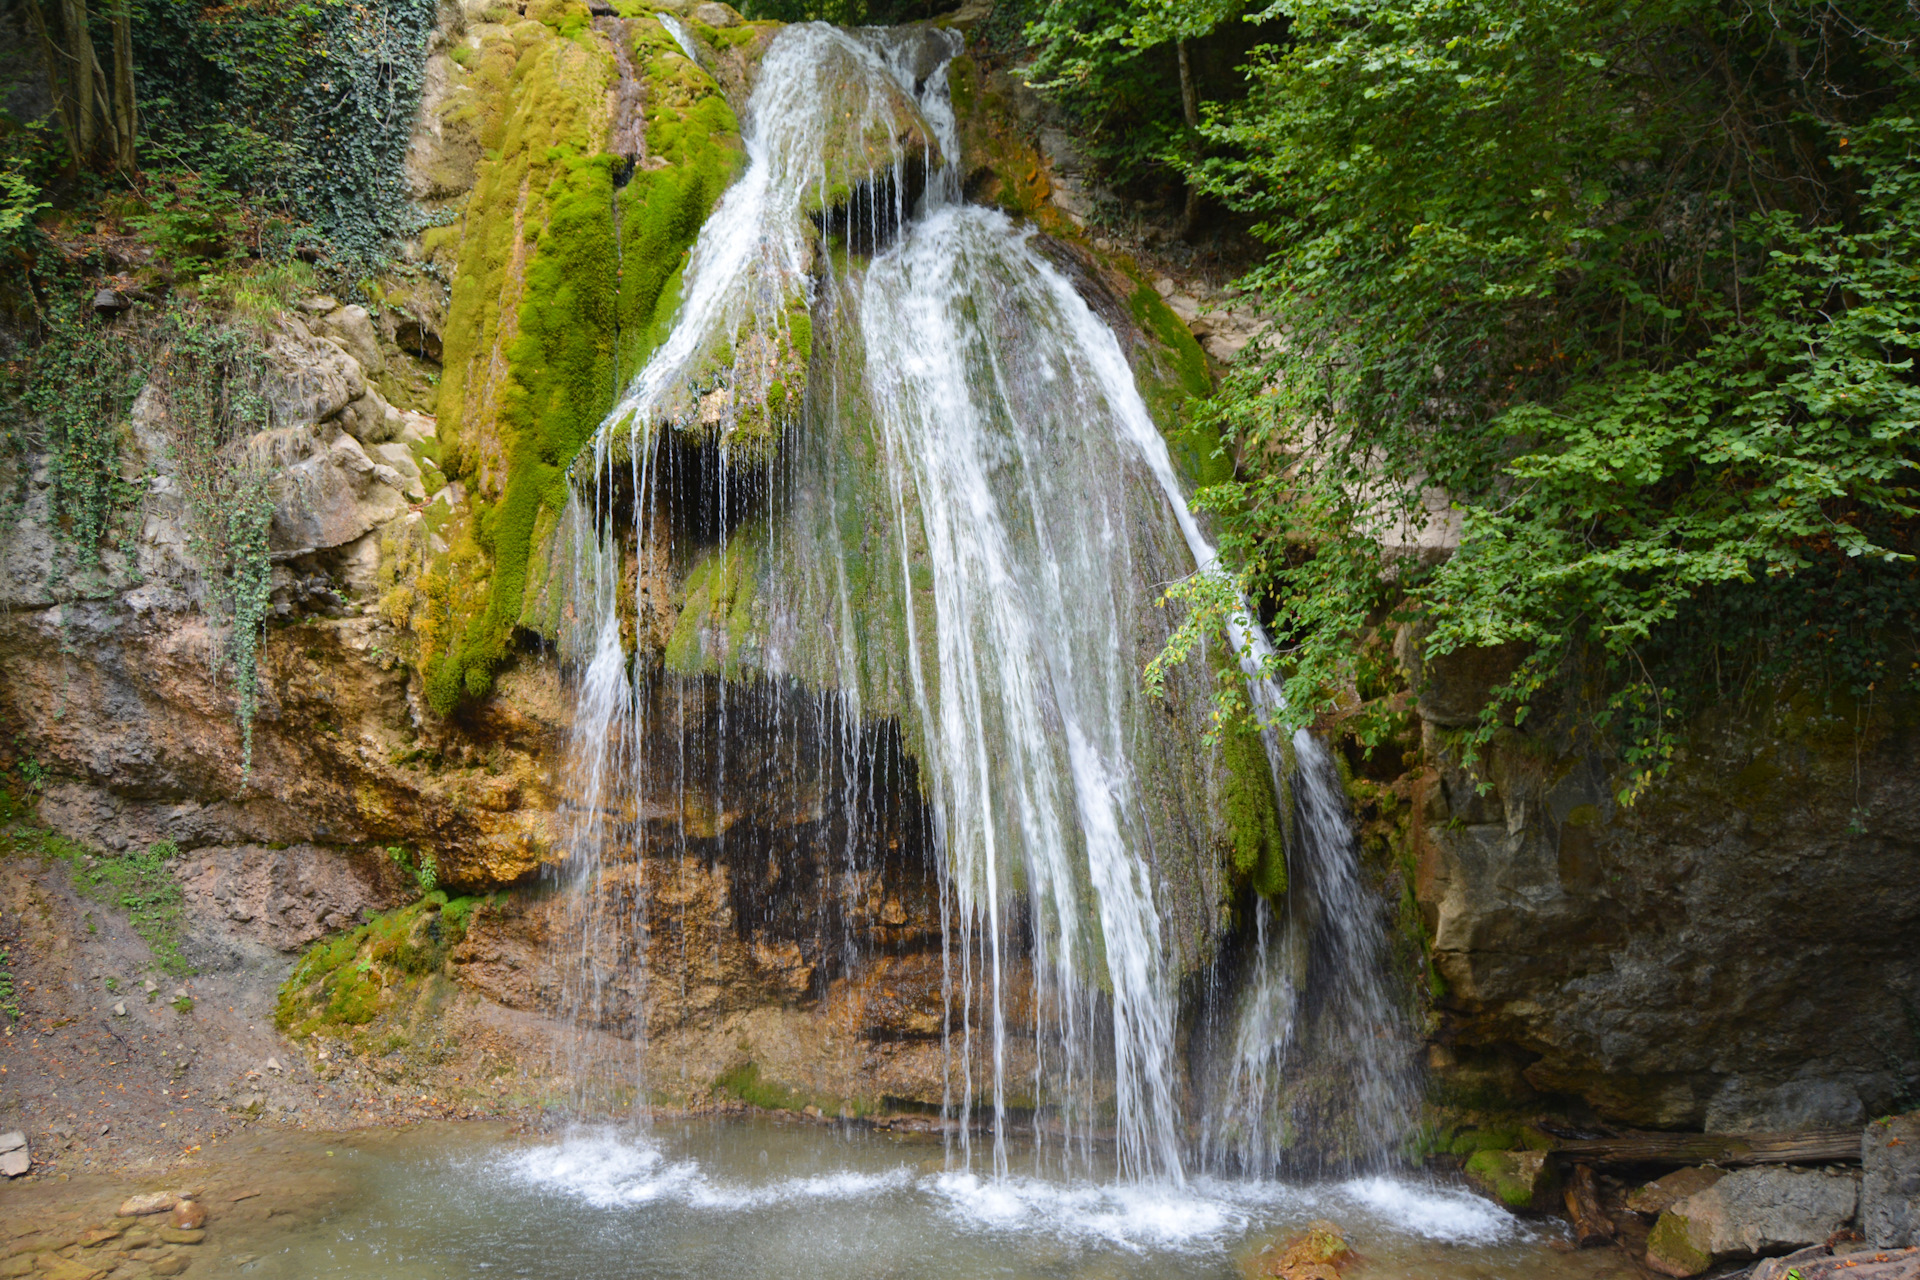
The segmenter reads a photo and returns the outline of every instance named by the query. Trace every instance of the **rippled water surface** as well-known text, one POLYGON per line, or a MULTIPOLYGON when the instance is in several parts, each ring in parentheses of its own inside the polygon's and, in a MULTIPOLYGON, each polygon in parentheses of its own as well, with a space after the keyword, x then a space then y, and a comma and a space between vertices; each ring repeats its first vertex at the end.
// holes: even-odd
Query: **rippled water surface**
POLYGON ((513 1140, 491 1127, 445 1126, 300 1143, 255 1154, 264 1180, 275 1160, 310 1166, 328 1191, 295 1215, 217 1228, 193 1271, 203 1275, 384 1277, 666 1277, 713 1280, 753 1277, 1233 1277, 1256 1274, 1259 1247, 1323 1217, 1343 1227, 1362 1258, 1346 1275, 1365 1280, 1632 1276, 1624 1254, 1557 1252, 1555 1227, 1523 1222, 1460 1189, 1414 1177, 1302 1186, 1198 1179, 1185 1188, 1125 1187, 1047 1175, 1031 1153, 1015 1158, 1013 1175, 997 1182, 954 1169, 938 1139, 765 1121, 696 1121, 659 1126, 646 1140, 607 1130, 513 1140))

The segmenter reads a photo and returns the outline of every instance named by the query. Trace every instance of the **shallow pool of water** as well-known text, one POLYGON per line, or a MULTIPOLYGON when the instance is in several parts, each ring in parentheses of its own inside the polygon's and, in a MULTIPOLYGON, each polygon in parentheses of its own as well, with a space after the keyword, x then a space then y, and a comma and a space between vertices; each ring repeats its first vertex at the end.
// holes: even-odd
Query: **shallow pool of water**
POLYGON ((759 1277, 1069 1278, 1234 1277, 1258 1273, 1258 1248, 1326 1218, 1342 1226, 1361 1258, 1346 1274, 1364 1280, 1599 1280, 1636 1274, 1623 1253, 1562 1253, 1554 1224, 1523 1222, 1459 1188, 1413 1175, 1302 1186, 1197 1178, 1184 1188, 1126 1187, 1044 1174, 1030 1152, 999 1181, 961 1171, 936 1138, 768 1121, 714 1120, 660 1124, 645 1137, 606 1129, 516 1140, 491 1127, 450 1125, 293 1144, 253 1154, 262 1182, 278 1180, 293 1212, 215 1225, 195 1274, 441 1280, 460 1277, 676 1278, 714 1280, 759 1277), (303 1195, 296 1163, 310 1171, 312 1195, 303 1195))

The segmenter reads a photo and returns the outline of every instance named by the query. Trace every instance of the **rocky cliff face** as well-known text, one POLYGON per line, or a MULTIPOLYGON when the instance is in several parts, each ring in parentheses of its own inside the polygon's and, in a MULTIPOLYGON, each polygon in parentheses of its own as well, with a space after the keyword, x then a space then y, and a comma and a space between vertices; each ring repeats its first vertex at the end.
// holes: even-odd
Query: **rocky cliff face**
POLYGON ((1568 727, 1511 736, 1475 777, 1459 767, 1448 731, 1475 716, 1486 678, 1476 658, 1439 665, 1419 705, 1431 767, 1421 788, 1417 895, 1429 929, 1442 1018, 1434 1059, 1466 1096, 1490 1088, 1522 1106, 1536 1090, 1625 1124, 1738 1133, 1855 1124, 1911 1102, 1920 1086, 1920 792, 1920 714, 1908 703, 1832 707, 1792 691, 1729 708, 1696 726, 1686 758, 1631 808, 1617 804, 1621 764, 1568 727))

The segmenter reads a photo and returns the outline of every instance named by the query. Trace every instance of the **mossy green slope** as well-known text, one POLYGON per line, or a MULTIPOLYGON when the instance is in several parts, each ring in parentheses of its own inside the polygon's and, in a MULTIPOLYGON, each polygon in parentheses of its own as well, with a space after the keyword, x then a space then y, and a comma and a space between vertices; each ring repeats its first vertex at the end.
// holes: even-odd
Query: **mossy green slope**
POLYGON ((461 228, 438 409, 449 465, 466 486, 471 510, 423 578, 414 625, 429 703, 441 713, 487 691, 518 627, 551 630, 553 603, 527 591, 530 565, 544 554, 567 498, 566 468, 609 410, 619 389, 659 341, 677 303, 683 260, 713 204, 739 169, 739 123, 713 79, 682 55, 658 20, 638 17, 618 28, 644 81, 648 156, 629 173, 626 159, 607 153, 609 88, 617 81, 618 64, 604 37, 587 26, 579 4, 548 4, 540 22, 521 22, 485 50, 495 73, 511 52, 496 129, 481 129, 486 155, 461 228))

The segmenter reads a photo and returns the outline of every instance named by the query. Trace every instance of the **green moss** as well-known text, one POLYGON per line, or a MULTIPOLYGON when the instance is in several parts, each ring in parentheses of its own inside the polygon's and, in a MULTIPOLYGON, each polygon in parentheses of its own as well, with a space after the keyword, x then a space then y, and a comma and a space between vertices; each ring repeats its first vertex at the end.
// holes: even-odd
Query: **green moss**
POLYGON ((870 1113, 873 1108, 866 1099, 823 1098, 797 1091, 763 1077, 757 1063, 747 1059, 715 1079, 713 1087, 751 1105, 770 1110, 802 1111, 808 1106, 815 1106, 825 1115, 858 1117, 870 1113))
MULTIPOLYGON (((529 578, 537 547, 566 502, 566 470, 663 333, 678 299, 677 281, 687 249, 741 161, 737 122, 712 79, 680 58, 656 57, 647 64, 650 149, 669 167, 636 173, 624 188, 615 188, 616 158, 598 152, 605 88, 612 83, 613 63, 590 37, 575 41, 514 27, 518 57, 503 94, 511 102, 496 155, 484 162, 468 210, 452 291, 439 417, 475 503, 469 526, 435 567, 417 628, 428 703, 443 715, 464 699, 486 694, 519 626, 547 629, 553 621, 529 605, 529 578)), ((578 4, 551 0, 539 11, 547 29, 569 36, 578 4)), ((635 52, 653 49, 652 38, 642 31, 635 52)))
POLYGON ((410 1000, 421 983, 443 973, 448 952, 463 940, 482 898, 450 898, 438 890, 405 907, 377 916, 362 926, 317 943, 305 953, 281 988, 275 1015, 276 1027, 297 1039, 316 1033, 343 1035, 372 1022, 395 1003, 410 1000))
POLYGON ((1222 451, 1218 430, 1209 423, 1194 420, 1189 407, 1192 400, 1206 397, 1212 393, 1212 375, 1206 356, 1186 326, 1150 285, 1142 281, 1129 300, 1130 310, 1142 331, 1158 341, 1162 351, 1138 377, 1144 399, 1167 441, 1173 462, 1192 486, 1201 487, 1231 481, 1234 470, 1232 460, 1222 451))
POLYGON ((1287 889, 1287 870, 1282 819, 1272 783, 1272 772, 1258 728, 1239 719, 1222 731, 1220 738, 1221 759, 1230 779, 1224 798, 1232 846, 1231 859, 1235 879, 1249 882, 1257 893, 1276 901, 1287 889))
POLYGON ((1498 1201, 1510 1209, 1529 1210, 1544 1208, 1537 1200, 1545 1197, 1545 1190, 1519 1166, 1514 1151, 1483 1150, 1474 1155, 1465 1163, 1464 1170, 1469 1177, 1490 1191, 1498 1201))
POLYGON ((179 850, 172 841, 158 841, 146 849, 115 855, 98 852, 41 828, 20 825, 7 834, 0 851, 39 857, 66 864, 76 894, 125 913, 129 925, 147 944, 158 969, 182 977, 196 972, 180 951, 185 896, 169 865, 179 850))
POLYGON ((1697 1239, 1691 1220, 1668 1209, 1661 1214, 1647 1240, 1648 1259, 1657 1258, 1667 1265, 1660 1268, 1670 1274, 1693 1275, 1706 1271, 1713 1264, 1713 1256, 1697 1239))

